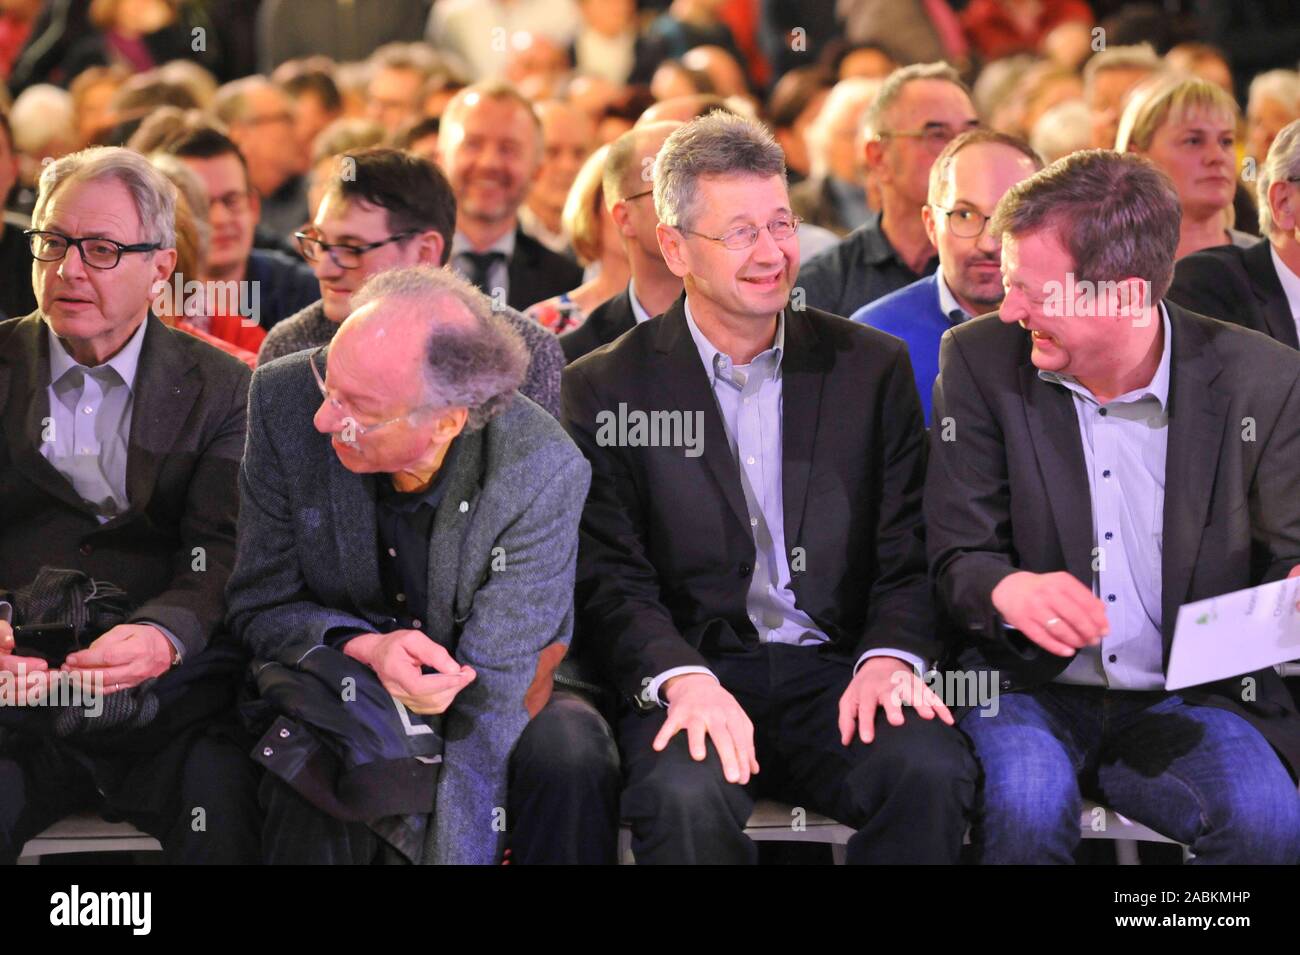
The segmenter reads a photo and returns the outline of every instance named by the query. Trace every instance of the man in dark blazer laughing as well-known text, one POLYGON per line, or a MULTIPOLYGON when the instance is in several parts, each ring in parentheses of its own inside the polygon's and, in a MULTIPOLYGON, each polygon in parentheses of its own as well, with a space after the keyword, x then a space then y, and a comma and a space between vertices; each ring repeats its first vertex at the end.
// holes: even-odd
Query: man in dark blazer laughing
POLYGON ((565 422, 593 466, 592 487, 583 516, 576 595, 581 651, 597 661, 623 700, 616 727, 626 779, 621 808, 638 862, 752 863, 757 848, 742 832, 757 796, 771 796, 833 816, 858 830, 847 845, 849 862, 956 862, 974 789, 974 765, 946 707, 920 676, 940 652, 924 566, 920 503, 925 451, 922 415, 904 345, 896 339, 816 310, 790 305, 790 289, 798 267, 797 219, 790 210, 782 152, 765 130, 744 118, 714 112, 673 132, 658 155, 654 189, 663 258, 685 282, 685 295, 666 312, 567 368, 564 383, 565 422))
POLYGON ((1272 668, 1177 691, 1165 690, 1166 675, 1179 605, 1294 575, 1300 554, 1300 354, 1263 336, 1160 301, 1170 284, 1179 228, 1179 203, 1169 179, 1141 158, 1098 150, 1074 154, 1014 187, 1000 203, 992 225, 1003 237, 1004 301, 999 312, 953 328, 942 339, 925 498, 930 565, 942 605, 967 638, 961 666, 998 673, 999 706, 961 718, 984 772, 975 842, 986 863, 1071 862, 1080 838, 1079 815, 1085 794, 1189 847, 1198 863, 1296 863, 1300 858, 1300 802, 1294 776, 1300 764, 1300 718, 1272 668))

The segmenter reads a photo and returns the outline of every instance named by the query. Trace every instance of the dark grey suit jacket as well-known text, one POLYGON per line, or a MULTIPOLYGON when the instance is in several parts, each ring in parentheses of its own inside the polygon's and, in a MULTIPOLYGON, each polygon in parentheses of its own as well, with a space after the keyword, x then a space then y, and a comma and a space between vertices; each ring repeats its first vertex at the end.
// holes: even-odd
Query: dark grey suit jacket
POLYGON ((1229 245, 1204 250, 1185 257, 1176 263, 1174 280, 1167 297, 1190 310, 1259 331, 1293 348, 1300 348, 1295 321, 1272 259, 1269 242, 1263 241, 1247 248, 1229 245))
POLYGON ((136 609, 130 619, 160 622, 181 641, 187 661, 206 646, 224 619, 224 590, 234 559, 238 505, 237 473, 243 449, 249 369, 237 359, 149 316, 138 365, 128 449, 127 478, 129 510, 102 525, 66 479, 40 453, 42 426, 48 415, 49 356, 46 324, 38 312, 0 325, 0 586, 13 589, 32 582, 42 565, 74 568, 124 588, 136 609))
MULTIPOLYGON (((935 384, 930 463, 925 492, 928 553, 941 604, 967 640, 961 666, 1001 670, 1003 692, 1029 687, 1054 679, 1070 661, 1042 650, 1015 631, 1004 631, 990 598, 993 588, 1017 569, 1040 573, 1065 570, 1091 588, 1093 537, 1090 496, 1081 437, 1070 391, 1040 379, 1030 359, 1029 337, 1021 328, 989 315, 952 328, 942 338, 939 377, 935 384)), ((1166 667, 1179 605, 1285 577, 1300 559, 1300 356, 1259 334, 1201 316, 1166 301, 1173 331, 1162 558, 1162 629, 1166 667)), ((1244 702, 1240 677, 1179 692, 1186 700, 1231 709, 1255 725, 1295 771, 1300 765, 1300 723, 1284 686, 1272 668, 1255 673, 1257 700, 1244 702)))
POLYGON ((624 288, 622 292, 598 306, 579 327, 560 336, 559 343, 564 353, 566 364, 571 363, 599 347, 613 341, 636 325, 635 315, 631 305, 628 288, 624 288))
MULTIPOLYGON (((554 418, 518 394, 508 409, 479 431, 462 435, 429 541, 428 606, 422 614, 424 632, 478 674, 443 716, 444 759, 424 862, 491 863, 498 861, 501 833, 494 824, 493 808, 506 806, 506 758, 525 725, 550 691, 551 673, 570 640, 578 523, 589 482, 590 467, 554 418)), ((386 633, 397 625, 385 602, 378 570, 376 502, 372 480, 343 468, 329 442, 311 423, 321 397, 307 361, 313 352, 301 351, 258 367, 250 389, 248 443, 240 479, 242 497, 238 557, 228 588, 232 629, 257 658, 294 666, 336 627, 386 633)))

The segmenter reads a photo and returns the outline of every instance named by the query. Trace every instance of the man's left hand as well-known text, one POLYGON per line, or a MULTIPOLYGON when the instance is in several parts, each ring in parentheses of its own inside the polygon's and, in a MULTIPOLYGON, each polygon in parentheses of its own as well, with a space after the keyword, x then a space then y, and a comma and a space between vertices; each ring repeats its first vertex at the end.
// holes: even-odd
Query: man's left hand
POLYGON ((896 727, 904 724, 903 705, 911 705, 922 718, 932 719, 936 716, 949 725, 954 725, 954 720, 948 708, 906 662, 894 657, 878 656, 869 659, 861 665, 839 702, 839 726, 842 744, 848 746, 852 741, 855 722, 863 743, 871 743, 874 738, 874 720, 878 707, 883 707, 889 723, 896 727))
POLYGON ((77 676, 86 684, 100 679, 104 693, 112 693, 135 686, 170 669, 174 653, 174 646, 159 629, 147 624, 123 624, 112 628, 94 641, 89 648, 69 654, 61 669, 77 676))

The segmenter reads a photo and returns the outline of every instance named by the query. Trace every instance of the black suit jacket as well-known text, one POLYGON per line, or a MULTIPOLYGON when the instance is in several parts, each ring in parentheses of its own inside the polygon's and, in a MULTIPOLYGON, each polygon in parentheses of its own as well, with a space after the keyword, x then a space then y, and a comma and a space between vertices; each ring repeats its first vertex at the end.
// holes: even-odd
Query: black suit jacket
POLYGON ((564 352, 566 363, 571 363, 592 351, 614 340, 637 324, 631 304, 629 291, 626 287, 622 292, 598 306, 579 327, 560 336, 560 345, 564 352))
POLYGON ((1190 310, 1258 331, 1294 348, 1300 348, 1295 322, 1272 260, 1270 242, 1263 241, 1247 248, 1228 245, 1204 250, 1185 257, 1176 263, 1174 280, 1167 297, 1190 310))
MULTIPOLYGON (((1014 571, 1068 571, 1091 589, 1094 539, 1085 458, 1071 392, 1041 379, 1030 359, 1029 335, 992 314, 952 328, 943 337, 936 385, 925 507, 931 569, 942 605, 967 639, 962 667, 998 669, 1005 692, 1055 679, 1071 660, 1040 649, 1017 632, 1004 630, 990 598, 995 585, 1014 571)), ((1172 344, 1162 556, 1162 632, 1166 667, 1179 605, 1285 577, 1300 554, 1300 355, 1256 333, 1194 314, 1166 301, 1171 320, 1172 344)), ((1258 690, 1255 701, 1243 701, 1241 677, 1180 691, 1183 698, 1235 711, 1255 725, 1295 770, 1300 764, 1300 724, 1283 683, 1271 668, 1253 674, 1258 690)))
MULTIPOLYGON (((739 474, 707 374, 685 320, 684 295, 668 310, 566 368, 563 387, 565 425, 593 465, 592 485, 582 519, 576 592, 581 652, 594 658, 621 692, 642 708, 656 705, 640 696, 649 679, 675 666, 707 664, 709 656, 757 644, 758 637, 745 611, 756 552, 739 474), (598 439, 601 411, 616 412, 621 403, 633 410, 699 412, 703 417, 702 455, 688 458, 681 447, 604 447, 598 439)), ((784 526, 796 604, 833 640, 833 651, 851 660, 870 648, 894 647, 928 658, 938 653, 925 562, 920 506, 925 452, 923 417, 905 347, 898 339, 823 312, 787 310, 782 376, 784 526)))
POLYGON ((508 263, 508 284, 507 305, 522 312, 534 304, 576 288, 582 284, 583 270, 576 262, 552 251, 517 227, 514 252, 508 263))
POLYGON ((238 504, 238 468, 243 453, 249 369, 240 361, 150 316, 142 345, 135 384, 127 466, 128 511, 101 525, 67 480, 40 453, 42 426, 48 415, 49 356, 46 323, 37 313, 0 324, 0 587, 15 589, 31 582, 42 565, 74 568, 124 588, 135 608, 130 619, 157 621, 181 640, 187 661, 203 649, 224 619, 224 588, 233 564, 238 504))

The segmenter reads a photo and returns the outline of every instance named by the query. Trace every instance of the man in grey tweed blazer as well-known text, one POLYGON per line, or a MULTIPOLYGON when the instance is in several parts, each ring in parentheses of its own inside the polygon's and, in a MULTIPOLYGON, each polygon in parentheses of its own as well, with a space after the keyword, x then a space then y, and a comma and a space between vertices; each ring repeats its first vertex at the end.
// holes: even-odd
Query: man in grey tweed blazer
MULTIPOLYGON (((423 717, 445 741, 423 863, 493 863, 499 859, 508 754, 529 719, 547 700, 553 671, 571 637, 577 526, 589 483, 589 465, 554 419, 515 391, 524 374, 527 351, 487 299, 451 272, 426 266, 382 272, 352 296, 354 310, 327 349, 299 352, 258 368, 250 390, 248 442, 243 463, 237 560, 228 591, 231 627, 258 659, 293 668, 309 654, 341 653, 369 667, 416 724, 423 717)), ((264 850, 268 862, 371 862, 388 854, 379 826, 332 818, 293 788, 292 773, 269 773, 260 792, 267 815, 264 850)))

